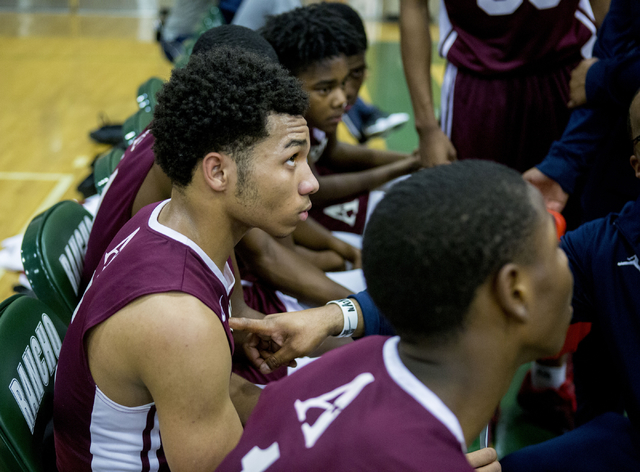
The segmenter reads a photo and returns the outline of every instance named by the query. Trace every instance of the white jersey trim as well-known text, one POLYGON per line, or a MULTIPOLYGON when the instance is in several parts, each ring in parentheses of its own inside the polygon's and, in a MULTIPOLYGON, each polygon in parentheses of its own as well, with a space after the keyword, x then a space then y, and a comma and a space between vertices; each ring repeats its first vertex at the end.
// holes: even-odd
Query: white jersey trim
POLYGON ((446 136, 451 139, 453 114, 453 110, 456 78, 458 70, 456 66, 449 62, 447 62, 441 90, 441 127, 446 136))
POLYGON ((314 138, 318 143, 314 145, 312 144, 309 151, 308 158, 311 163, 315 164, 320 158, 324 152, 327 146, 328 142, 328 138, 325 132, 316 128, 309 128, 314 138))
POLYGON ((448 53, 451 48, 458 37, 458 33, 454 30, 448 14, 444 0, 440 0, 439 15, 438 21, 439 27, 439 41, 438 50, 440 57, 447 58, 448 53))
POLYGON ((589 0, 580 0, 579 6, 575 13, 575 18, 590 30, 592 34, 588 41, 582 46, 581 51, 583 58, 588 59, 592 57, 592 52, 597 36, 597 31, 595 23, 595 18, 589 0))
POLYGON ((186 236, 158 222, 158 217, 161 211, 170 200, 170 198, 160 203, 154 210, 150 216, 148 223, 150 228, 193 249, 222 283, 225 287, 229 295, 235 283, 235 279, 232 271, 227 261, 224 268, 224 275, 212 260, 197 244, 186 236))
MULTIPOLYGON (((133 407, 127 407, 119 404, 110 399, 96 386, 90 426, 90 447, 92 471, 124 471, 139 472, 142 468, 141 453, 144 449, 144 433, 147 428, 148 415, 154 403, 133 407)), ((161 445, 158 419, 155 413, 153 427, 149 432, 150 445, 147 454, 150 466, 150 471, 159 471, 157 452, 161 445)))
POLYGON ((386 368, 390 376, 396 383, 401 388, 446 426, 459 442, 461 446, 462 451, 466 453, 466 445, 461 426, 457 418, 449 408, 444 404, 440 398, 412 374, 401 361, 398 351, 398 343, 400 338, 397 336, 387 340, 383 347, 383 357, 386 368))

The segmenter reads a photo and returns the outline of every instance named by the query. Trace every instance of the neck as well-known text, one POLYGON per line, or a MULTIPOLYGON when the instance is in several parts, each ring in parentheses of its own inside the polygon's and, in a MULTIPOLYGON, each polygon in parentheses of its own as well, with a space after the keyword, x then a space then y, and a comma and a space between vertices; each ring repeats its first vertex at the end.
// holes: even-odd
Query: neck
POLYGON ((171 195, 171 200, 163 209, 158 218, 160 223, 182 234, 192 240, 208 255, 222 272, 227 260, 233 252, 235 244, 240 240, 246 229, 234 227, 234 225, 224 213, 223 206, 210 201, 199 200, 185 193, 179 192, 174 189, 171 195))
POLYGON ((403 363, 416 377, 439 397, 458 419, 467 445, 471 444, 490 420, 501 399, 508 389, 512 378, 520 364, 515 358, 509 358, 507 349, 495 348, 495 342, 488 342, 489 338, 481 335, 471 335, 466 332, 451 344, 439 344, 431 345, 427 343, 415 344, 399 343, 399 354, 403 363))

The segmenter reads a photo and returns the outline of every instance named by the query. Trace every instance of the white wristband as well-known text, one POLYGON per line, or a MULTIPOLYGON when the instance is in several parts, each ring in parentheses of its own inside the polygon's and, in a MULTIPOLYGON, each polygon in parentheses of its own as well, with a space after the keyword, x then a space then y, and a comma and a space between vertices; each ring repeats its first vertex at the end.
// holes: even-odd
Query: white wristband
POLYGON ((334 300, 327 303, 327 305, 332 304, 336 304, 341 308, 344 320, 344 324, 342 332, 335 337, 351 337, 358 325, 358 316, 356 307, 352 299, 346 298, 347 299, 334 300))

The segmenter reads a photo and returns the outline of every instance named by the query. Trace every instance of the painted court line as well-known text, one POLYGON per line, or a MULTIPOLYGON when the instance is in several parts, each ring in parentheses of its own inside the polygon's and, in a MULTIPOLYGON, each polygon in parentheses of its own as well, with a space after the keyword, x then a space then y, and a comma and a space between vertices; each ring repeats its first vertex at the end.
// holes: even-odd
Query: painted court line
MULTIPOLYGON (((23 227, 20 229, 19 234, 23 234, 28 225, 35 216, 59 201, 74 181, 74 174, 51 173, 17 172, 0 172, 0 180, 13 180, 20 181, 24 180, 41 181, 52 181, 57 182, 53 189, 51 190, 38 207, 26 221, 23 227)), ((5 275, 6 271, 0 267, 0 280, 5 275)))

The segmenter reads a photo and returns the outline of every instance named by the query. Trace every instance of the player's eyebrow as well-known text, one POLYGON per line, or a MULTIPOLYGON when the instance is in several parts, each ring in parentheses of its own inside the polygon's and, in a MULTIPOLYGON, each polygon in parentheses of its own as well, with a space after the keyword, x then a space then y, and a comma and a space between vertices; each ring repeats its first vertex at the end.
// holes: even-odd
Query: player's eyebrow
POLYGON ((308 144, 307 140, 299 140, 295 139, 290 141, 285 145, 285 149, 292 147, 298 146, 300 147, 304 147, 308 144))
POLYGON ((335 80, 322 80, 314 84, 315 89, 316 88, 323 87, 331 87, 335 86, 338 82, 335 80))

